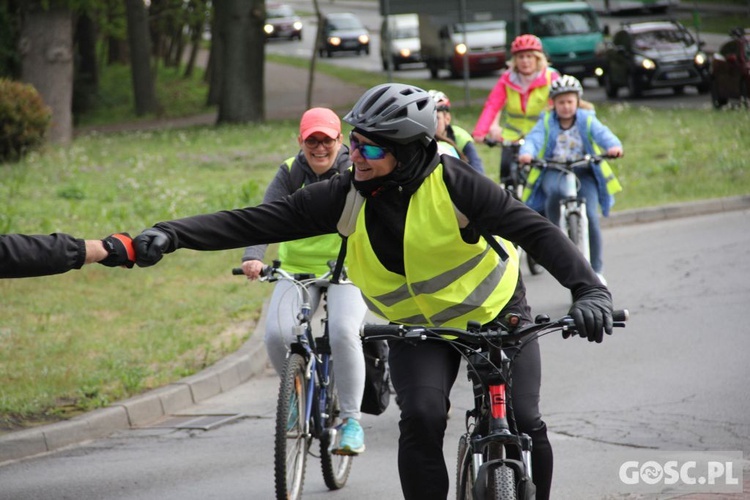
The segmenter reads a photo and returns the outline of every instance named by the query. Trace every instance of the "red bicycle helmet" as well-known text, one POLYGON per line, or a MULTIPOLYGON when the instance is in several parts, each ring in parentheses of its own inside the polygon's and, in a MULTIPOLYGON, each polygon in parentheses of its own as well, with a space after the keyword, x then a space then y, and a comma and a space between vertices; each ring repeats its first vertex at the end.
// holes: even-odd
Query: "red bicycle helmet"
POLYGON ((525 34, 519 36, 514 39, 511 46, 511 54, 515 54, 522 51, 536 51, 543 52, 542 42, 537 36, 530 34, 525 34))

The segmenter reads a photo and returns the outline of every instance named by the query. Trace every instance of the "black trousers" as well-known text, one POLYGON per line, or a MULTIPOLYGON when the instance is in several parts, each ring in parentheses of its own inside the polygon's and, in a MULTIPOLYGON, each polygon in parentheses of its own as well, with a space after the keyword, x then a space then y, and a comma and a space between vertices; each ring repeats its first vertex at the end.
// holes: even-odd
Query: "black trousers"
MULTIPOLYGON (((443 444, 451 389, 456 379, 462 358, 448 343, 425 341, 414 345, 401 341, 392 341, 390 346, 389 360, 393 385, 396 390, 401 412, 398 464, 402 489, 405 500, 446 500, 449 490, 449 476, 443 454, 443 444)), ((535 341, 526 346, 516 360, 513 371, 512 399, 519 431, 529 434, 533 440, 532 463, 532 472, 537 489, 537 499, 548 499, 551 481, 553 460, 551 448, 539 409, 541 374, 539 344, 535 341)))

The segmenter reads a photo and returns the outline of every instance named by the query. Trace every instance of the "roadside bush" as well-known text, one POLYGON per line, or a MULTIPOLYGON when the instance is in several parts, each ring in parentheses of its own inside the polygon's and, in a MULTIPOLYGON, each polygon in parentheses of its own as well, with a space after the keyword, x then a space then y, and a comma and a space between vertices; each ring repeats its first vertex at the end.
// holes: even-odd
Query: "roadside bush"
POLYGON ((51 119, 51 109, 45 105, 40 95, 32 85, 5 79, 0 79, 0 162, 16 161, 29 151, 42 144, 51 119))

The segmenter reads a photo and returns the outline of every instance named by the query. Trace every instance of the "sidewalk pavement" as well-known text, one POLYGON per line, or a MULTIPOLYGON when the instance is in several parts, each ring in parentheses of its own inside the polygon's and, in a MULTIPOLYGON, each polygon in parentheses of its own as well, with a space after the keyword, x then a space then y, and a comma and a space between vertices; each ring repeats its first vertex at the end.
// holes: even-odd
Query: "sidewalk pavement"
MULTIPOLYGON (((215 395, 229 391, 266 370, 268 360, 262 340, 266 314, 265 307, 252 336, 239 350, 199 373, 163 387, 149 392, 76 417, 67 421, 15 431, 0 435, 0 464, 58 450, 92 440, 106 437, 116 431, 147 426, 167 417, 184 411, 215 395)), ((602 221, 603 228, 630 224, 651 222, 725 211, 750 209, 750 195, 617 212, 602 221)))

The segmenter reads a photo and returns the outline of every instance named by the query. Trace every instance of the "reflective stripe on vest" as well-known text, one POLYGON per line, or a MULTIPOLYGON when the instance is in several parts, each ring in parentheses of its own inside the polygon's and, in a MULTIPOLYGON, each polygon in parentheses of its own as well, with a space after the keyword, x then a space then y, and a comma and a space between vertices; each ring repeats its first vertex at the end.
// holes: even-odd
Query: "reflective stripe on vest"
POLYGON ((499 240, 510 257, 503 263, 484 238, 473 244, 466 243, 461 237, 458 220, 443 177, 443 166, 439 165, 411 198, 407 213, 404 236, 404 255, 405 277, 387 270, 380 262, 371 245, 365 222, 365 210, 359 211, 354 232, 349 236, 347 252, 349 277, 360 289, 370 310, 387 320, 406 325, 437 325, 465 327, 470 320, 486 323, 495 318, 513 295, 518 281, 519 269, 517 252, 512 244, 499 240))
POLYGON ((526 112, 524 113, 522 106, 521 94, 510 87, 506 87, 506 92, 507 100, 501 116, 500 124, 503 129, 502 133, 503 139, 515 141, 519 139, 531 130, 547 106, 549 99, 549 90, 551 81, 552 73, 548 68, 545 73, 546 85, 542 87, 535 87, 530 93, 526 105, 526 112))
MULTIPOLYGON (((279 243, 278 255, 284 269, 291 273, 313 273, 317 276, 321 276, 329 270, 327 262, 336 259, 341 245, 341 237, 334 233, 279 243)), ((291 173, 295 160, 295 156, 286 160, 285 162, 291 173)))

